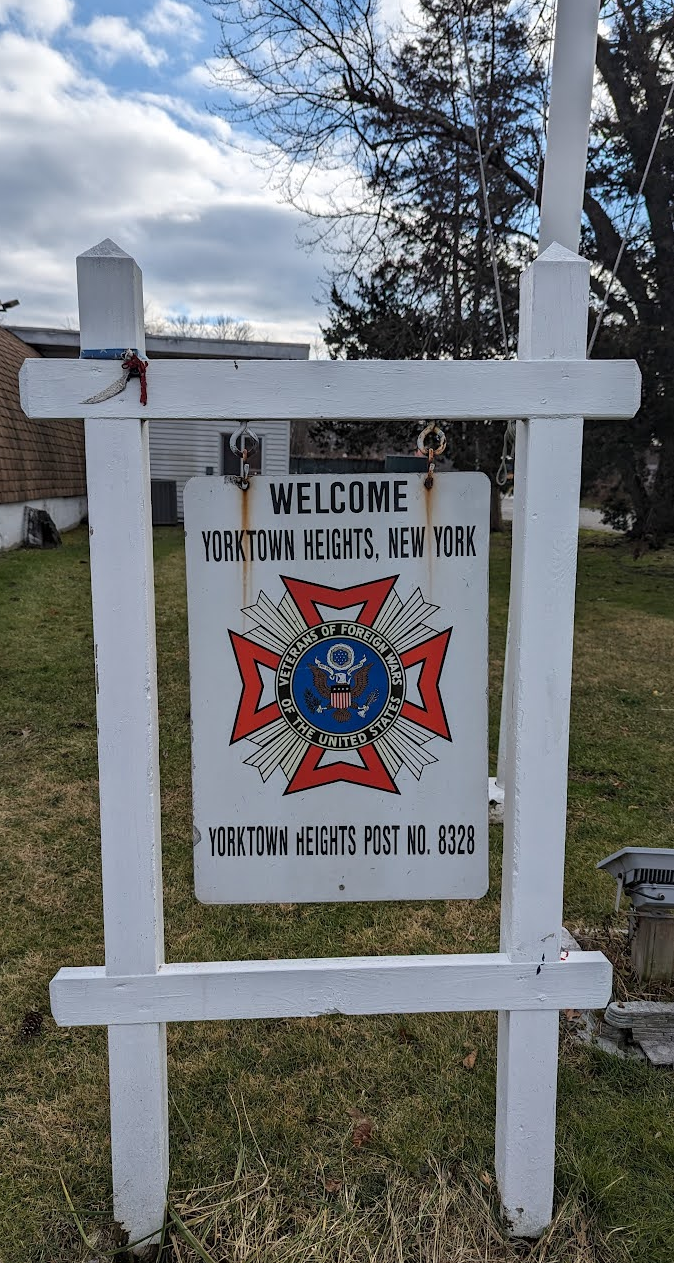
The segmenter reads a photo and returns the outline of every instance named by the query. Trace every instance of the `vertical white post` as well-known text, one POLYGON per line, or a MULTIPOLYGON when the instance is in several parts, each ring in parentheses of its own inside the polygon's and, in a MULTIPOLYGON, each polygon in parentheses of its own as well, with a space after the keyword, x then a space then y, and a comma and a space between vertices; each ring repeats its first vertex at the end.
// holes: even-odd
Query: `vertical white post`
MULTIPOLYGON (((104 924, 106 972, 112 975, 152 974, 163 961, 163 933, 155 621, 148 431, 146 420, 86 420, 85 427, 97 704, 104 924)), ((114 1215, 135 1241, 159 1231, 163 1220, 168 1178, 168 1111, 165 1024, 151 1024, 108 1027, 114 1215)), ((81 350, 135 348, 144 355, 142 275, 134 260, 108 239, 77 259, 81 350)), ((131 380, 126 390, 139 392, 138 380, 131 380)))
POLYGON ((503 800, 503 792, 505 784, 506 744, 507 710, 505 703, 506 682, 505 677, 510 654, 510 609, 509 607, 507 624, 504 669, 504 694, 502 698, 500 718, 497 768, 495 781, 497 790, 501 791, 500 795, 497 794, 497 802, 500 797, 501 815, 502 820, 503 800))
POLYGON ((587 156, 600 0, 559 0, 557 6, 539 232, 539 255, 555 242, 574 252, 578 250, 586 178, 587 156))
MULTIPOLYGON (((557 423, 534 418, 517 423, 516 485, 511 592, 511 632, 512 685, 507 700, 506 784, 501 933, 501 949, 517 960, 539 960, 544 984, 545 963, 559 959, 561 937, 569 727, 582 430, 582 417, 557 423)), ((496 1169, 503 1208, 516 1236, 538 1236, 552 1219, 559 1017, 557 1013, 499 1013, 496 1140, 496 1169)), ((554 243, 522 276, 519 355, 525 359, 585 359, 589 281, 589 263, 554 243)))
MULTIPOLYGON (((539 254, 555 242, 573 252, 578 251, 586 174, 588 144, 600 0, 558 0, 556 18, 538 247, 539 254)), ((505 782, 505 716, 506 698, 512 687, 512 663, 508 636, 506 648, 497 770, 495 781, 490 781, 490 798, 502 804, 505 782)))

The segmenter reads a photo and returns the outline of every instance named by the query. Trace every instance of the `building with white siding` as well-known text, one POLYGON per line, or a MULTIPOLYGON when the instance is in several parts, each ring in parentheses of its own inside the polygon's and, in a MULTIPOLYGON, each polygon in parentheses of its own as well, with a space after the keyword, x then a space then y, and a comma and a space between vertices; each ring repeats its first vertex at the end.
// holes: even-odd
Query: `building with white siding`
MULTIPOLYGON (((210 474, 240 473, 240 462, 231 453, 228 443, 234 428, 231 422, 205 421, 169 421, 155 420, 150 422, 150 455, 153 502, 153 519, 156 524, 171 524, 183 520, 182 497, 185 484, 191 477, 210 474)), ((161 335, 146 337, 147 360, 173 358, 211 359, 308 359, 309 343, 243 342, 161 335)), ((290 422, 272 419, 256 424, 255 430, 260 439, 260 448, 250 456, 251 469, 270 475, 286 475, 289 471, 290 447, 290 422)), ((79 331, 17 327, 10 330, 44 357, 75 358, 79 356, 79 331)))
MULTIPOLYGON (((191 477, 209 474, 240 473, 240 462, 230 451, 229 442, 234 426, 216 421, 187 422, 154 420, 150 422, 150 457, 153 488, 153 518, 158 524, 160 517, 169 522, 172 515, 170 511, 171 493, 163 501, 156 483, 175 483, 175 514, 177 522, 183 520, 182 496, 185 484, 191 477), (168 512, 162 510, 160 504, 167 504, 168 512)), ((252 470, 271 475, 286 475, 289 471, 290 437, 290 422, 271 419, 263 424, 256 423, 254 429, 260 440, 260 449, 251 454, 249 461, 252 470)))

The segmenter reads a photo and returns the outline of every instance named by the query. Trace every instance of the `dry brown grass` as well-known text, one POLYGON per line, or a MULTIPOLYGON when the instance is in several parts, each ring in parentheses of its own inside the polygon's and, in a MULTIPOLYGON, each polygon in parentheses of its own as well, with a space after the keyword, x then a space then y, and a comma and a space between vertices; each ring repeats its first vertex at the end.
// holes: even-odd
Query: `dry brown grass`
MULTIPOLYGON (((630 1263, 632 1232, 617 1227, 604 1234, 576 1196, 567 1196, 546 1233, 536 1241, 513 1240, 499 1217, 493 1182, 486 1172, 477 1178, 468 1169, 443 1167, 430 1159, 421 1180, 392 1172, 377 1195, 365 1201, 345 1175, 339 1180, 317 1168, 314 1185, 299 1196, 287 1183, 270 1173, 258 1150, 253 1152, 250 1164, 243 1145, 236 1173, 230 1181, 176 1195, 169 1208, 161 1246, 147 1248, 144 1258, 174 1263, 448 1263, 630 1263)), ((106 1231, 82 1227, 72 1263, 98 1263, 115 1248, 115 1238, 106 1231)))
POLYGON ((608 919, 599 927, 580 926, 573 929, 574 936, 584 950, 601 950, 613 964, 613 999, 620 1002, 636 1000, 665 1001, 670 1003, 674 1001, 674 984, 641 981, 637 976, 632 965, 627 930, 624 923, 627 918, 625 914, 608 919))
POLYGON ((525 1259, 533 1263, 621 1263, 630 1259, 629 1236, 616 1229, 605 1237, 572 1197, 564 1201, 546 1235, 534 1243, 511 1240, 497 1216, 493 1188, 463 1171, 453 1171, 430 1162, 424 1181, 392 1174, 380 1195, 365 1206, 345 1180, 335 1189, 336 1180, 324 1180, 318 1203, 302 1206, 274 1183, 263 1166, 229 1183, 193 1192, 175 1204, 179 1222, 170 1227, 167 1234, 177 1259, 190 1263, 207 1258, 215 1263, 394 1263, 512 1263, 525 1259), (200 1244, 203 1254, 190 1244, 179 1226, 183 1224, 200 1244))

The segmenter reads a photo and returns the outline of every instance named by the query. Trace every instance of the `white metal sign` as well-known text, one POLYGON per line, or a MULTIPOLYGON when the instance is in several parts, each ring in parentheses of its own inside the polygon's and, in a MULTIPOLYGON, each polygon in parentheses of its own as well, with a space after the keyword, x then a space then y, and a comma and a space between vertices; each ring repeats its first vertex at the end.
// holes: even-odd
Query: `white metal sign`
POLYGON ((482 474, 438 475, 429 491, 422 475, 253 478, 245 492, 232 480, 210 477, 191 480, 185 491, 185 514, 192 716, 196 894, 206 903, 481 897, 488 886, 487 778, 487 602, 490 482, 482 474))

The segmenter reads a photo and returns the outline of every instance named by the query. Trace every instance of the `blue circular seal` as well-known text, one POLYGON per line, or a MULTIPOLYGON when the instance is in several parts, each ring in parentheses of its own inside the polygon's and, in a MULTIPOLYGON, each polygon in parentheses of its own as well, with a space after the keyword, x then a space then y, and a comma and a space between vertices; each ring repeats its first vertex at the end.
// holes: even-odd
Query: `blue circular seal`
POLYGON ((405 673, 399 656, 387 640, 373 629, 357 623, 335 621, 310 628, 288 647, 279 665, 276 678, 277 698, 283 716, 293 729, 312 743, 329 748, 351 748, 370 743, 389 729, 399 716, 405 697, 405 673))

